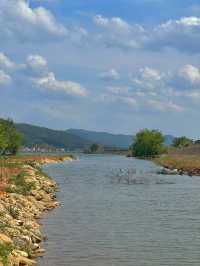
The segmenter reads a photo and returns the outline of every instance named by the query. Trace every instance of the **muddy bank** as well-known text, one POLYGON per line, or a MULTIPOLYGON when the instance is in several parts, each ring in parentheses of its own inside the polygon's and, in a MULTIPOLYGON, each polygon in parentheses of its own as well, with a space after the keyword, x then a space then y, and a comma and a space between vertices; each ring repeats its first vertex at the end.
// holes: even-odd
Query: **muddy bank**
POLYGON ((45 239, 40 230, 40 225, 38 220, 44 211, 49 211, 59 206, 59 202, 57 202, 55 193, 57 189, 57 184, 40 169, 41 164, 50 163, 54 163, 67 160, 73 160, 74 158, 70 156, 65 157, 55 158, 49 157, 45 157, 35 160, 33 159, 24 161, 17 158, 17 163, 12 161, 12 162, 6 164, 7 174, 9 167, 12 168, 12 174, 14 167, 16 175, 12 176, 12 175, 1 180, 0 199, 0 266, 5 265, 11 266, 28 265, 36 265, 36 258, 44 255, 45 251, 42 247, 42 243, 45 239))

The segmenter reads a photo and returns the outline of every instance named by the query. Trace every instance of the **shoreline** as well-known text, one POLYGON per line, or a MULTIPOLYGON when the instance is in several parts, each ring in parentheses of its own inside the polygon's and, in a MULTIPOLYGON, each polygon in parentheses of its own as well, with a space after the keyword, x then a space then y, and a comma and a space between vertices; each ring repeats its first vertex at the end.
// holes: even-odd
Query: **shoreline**
MULTIPOLYGON (((28 266, 37 265, 36 258, 44 256, 45 251, 42 247, 45 237, 41 232, 40 228, 41 226, 39 220, 44 212, 54 209, 60 206, 60 204, 56 199, 56 191, 58 190, 58 186, 54 180, 42 171, 40 166, 46 164, 74 160, 74 156, 51 157, 53 156, 33 157, 18 157, 11 160, 12 168, 8 169, 12 172, 14 171, 18 174, 3 186, 0 191, 0 266, 13 266, 26 265, 28 266), (20 166, 20 172, 18 167, 20 166)), ((4 170, 8 168, 7 164, 4 170)))
POLYGON ((200 176, 200 156, 194 155, 183 155, 170 154, 161 156, 160 157, 153 160, 156 164, 162 166, 163 168, 160 173, 163 174, 167 174, 176 175, 174 174, 183 175, 196 176, 200 176))

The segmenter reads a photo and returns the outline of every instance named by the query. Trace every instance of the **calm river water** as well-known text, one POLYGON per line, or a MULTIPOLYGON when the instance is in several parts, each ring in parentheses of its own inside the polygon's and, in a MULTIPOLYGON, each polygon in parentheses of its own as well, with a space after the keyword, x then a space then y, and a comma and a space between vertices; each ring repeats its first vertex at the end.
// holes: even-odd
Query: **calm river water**
POLYGON ((166 266, 195 266, 200 265, 200 177, 172 176, 159 176, 155 174, 157 168, 153 163, 120 156, 106 155, 100 156, 90 155, 82 155, 78 161, 48 165, 43 168, 60 184, 60 190, 58 198, 62 205, 59 209, 49 213, 42 219, 44 233, 48 235, 48 240, 45 245, 47 252, 45 257, 39 260, 39 266, 166 266), (115 177, 121 169, 137 169, 142 181, 132 185, 121 183, 115 177))

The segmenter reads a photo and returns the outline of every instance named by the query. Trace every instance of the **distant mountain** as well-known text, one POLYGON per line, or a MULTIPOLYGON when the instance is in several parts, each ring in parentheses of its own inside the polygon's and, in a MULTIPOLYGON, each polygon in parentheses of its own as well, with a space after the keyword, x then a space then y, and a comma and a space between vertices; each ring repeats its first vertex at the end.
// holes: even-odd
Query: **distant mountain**
POLYGON ((71 134, 65 131, 54 130, 43 127, 36 126, 27 124, 16 124, 17 129, 23 134, 24 144, 24 145, 28 147, 32 147, 36 145, 46 145, 52 147, 59 148, 72 149, 70 150, 77 149, 82 149, 86 148, 91 145, 91 142, 81 138, 81 137, 74 135, 71 134))
POLYGON ((132 135, 114 134, 104 132, 100 132, 90 131, 79 129, 70 129, 66 132, 80 137, 82 137, 81 138, 91 142, 96 143, 109 147, 117 148, 126 149, 130 146, 133 141, 133 137, 132 135))
MULTIPOLYGON (((134 136, 130 135, 116 134, 114 134, 103 132, 90 131, 81 129, 70 129, 66 131, 69 133, 80 137, 82 137, 81 138, 91 142, 96 143, 109 147, 117 148, 126 149, 133 143, 134 136)), ((166 135, 165 138, 165 143, 166 145, 170 145, 172 144, 175 137, 171 135, 166 135)))
MULTIPOLYGON (((104 132, 100 132, 90 131, 79 129, 70 129, 66 131, 58 130, 54 130, 43 127, 27 124, 16 124, 17 129, 23 134, 24 138, 24 146, 31 147, 36 146, 34 145, 47 146, 57 148, 63 148, 71 150, 78 149, 87 149, 91 144, 95 143, 100 144, 108 148, 127 149, 131 145, 133 141, 133 135, 113 134, 104 132)), ((166 135, 166 140, 165 142, 167 146, 173 143, 174 137, 170 135, 166 135)))

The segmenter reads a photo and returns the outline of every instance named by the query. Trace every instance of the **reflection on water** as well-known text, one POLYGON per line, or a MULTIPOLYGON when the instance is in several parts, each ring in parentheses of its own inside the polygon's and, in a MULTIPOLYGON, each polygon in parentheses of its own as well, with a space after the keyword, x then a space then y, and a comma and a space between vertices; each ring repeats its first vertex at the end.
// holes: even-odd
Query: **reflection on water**
POLYGON ((48 236, 48 240, 46 244, 47 255, 39 261, 39 266, 149 266, 177 266, 200 265, 200 177, 191 178, 184 176, 159 176, 155 174, 156 166, 149 162, 118 156, 105 155, 101 156, 90 156, 82 155, 79 161, 45 166, 45 170, 56 179, 60 186, 58 197, 62 204, 62 207, 50 213, 43 219, 44 231, 48 236), (134 177, 134 182, 119 182, 118 177, 120 168, 125 172, 129 169, 136 169, 138 175, 134 177))

